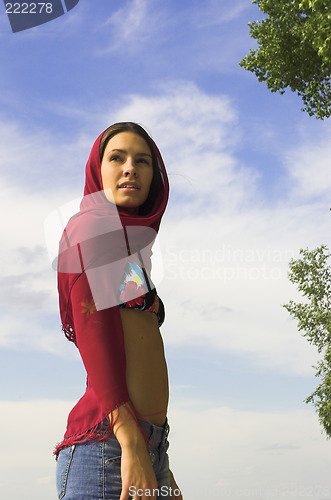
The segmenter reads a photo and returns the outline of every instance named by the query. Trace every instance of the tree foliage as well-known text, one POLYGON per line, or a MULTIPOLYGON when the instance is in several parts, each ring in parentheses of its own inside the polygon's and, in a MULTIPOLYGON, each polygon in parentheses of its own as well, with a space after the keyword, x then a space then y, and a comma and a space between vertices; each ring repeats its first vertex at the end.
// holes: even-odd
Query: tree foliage
POLYGON ((251 51, 240 63, 242 67, 255 73, 259 81, 264 82, 271 91, 283 94, 288 87, 302 98, 304 105, 303 110, 321 119, 331 116, 331 0, 252 0, 267 17, 261 21, 249 22, 251 37, 257 40, 259 48, 251 51))
POLYGON ((311 402, 316 406, 320 421, 328 437, 331 437, 331 260, 331 254, 326 246, 322 246, 312 251, 306 250, 300 250, 301 259, 291 260, 289 278, 308 301, 304 303, 296 303, 292 300, 284 306, 288 311, 298 322, 298 329, 303 332, 302 335, 307 338, 309 342, 317 347, 319 353, 323 354, 323 358, 316 367, 316 376, 321 378, 321 382, 313 393, 306 400, 307 404, 311 402))

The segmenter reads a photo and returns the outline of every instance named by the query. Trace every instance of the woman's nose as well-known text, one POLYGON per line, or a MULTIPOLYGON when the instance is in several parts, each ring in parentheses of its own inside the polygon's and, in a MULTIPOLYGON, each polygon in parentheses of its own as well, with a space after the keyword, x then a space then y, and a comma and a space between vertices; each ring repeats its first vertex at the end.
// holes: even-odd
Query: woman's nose
POLYGON ((124 171, 125 175, 131 174, 136 175, 136 169, 133 160, 130 158, 129 157, 124 165, 124 171))

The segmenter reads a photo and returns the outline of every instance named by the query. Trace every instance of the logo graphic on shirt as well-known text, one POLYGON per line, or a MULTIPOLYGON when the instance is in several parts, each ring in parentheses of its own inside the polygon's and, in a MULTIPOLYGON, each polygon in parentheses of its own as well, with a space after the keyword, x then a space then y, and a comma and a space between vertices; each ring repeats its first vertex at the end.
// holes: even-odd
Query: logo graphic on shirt
POLYGON ((119 303, 126 303, 127 307, 132 307, 137 304, 142 306, 144 303, 144 299, 143 297, 147 291, 144 287, 144 278, 141 270, 137 263, 130 257, 127 262, 124 269, 124 275, 119 290, 119 303))
POLYGON ((53 0, 44 2, 20 1, 8 2, 4 0, 5 7, 13 33, 21 31, 35 27, 48 22, 61 16, 72 9, 78 4, 79 0, 53 0))

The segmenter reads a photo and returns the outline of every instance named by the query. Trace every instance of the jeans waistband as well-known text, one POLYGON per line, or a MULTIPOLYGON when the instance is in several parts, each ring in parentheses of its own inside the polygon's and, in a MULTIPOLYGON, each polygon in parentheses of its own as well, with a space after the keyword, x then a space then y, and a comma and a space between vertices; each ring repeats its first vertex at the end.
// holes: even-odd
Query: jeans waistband
POLYGON ((152 446, 159 447, 162 445, 164 445, 167 440, 170 429, 167 418, 162 427, 155 425, 148 421, 141 419, 139 419, 140 424, 145 432, 149 442, 152 446))
MULTIPOLYGON (((157 426, 146 420, 138 418, 139 422, 143 431, 144 431, 146 437, 150 445, 157 448, 164 445, 167 440, 170 430, 170 428, 167 417, 163 426, 157 426)), ((101 424, 101 430, 105 432, 109 424, 108 420, 106 417, 101 424)))

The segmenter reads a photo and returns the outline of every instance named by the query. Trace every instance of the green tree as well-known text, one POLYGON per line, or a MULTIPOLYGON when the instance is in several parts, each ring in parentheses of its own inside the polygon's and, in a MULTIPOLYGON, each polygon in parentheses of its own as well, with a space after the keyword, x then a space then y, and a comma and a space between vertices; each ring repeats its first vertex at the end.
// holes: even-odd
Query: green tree
POLYGON ((312 251, 300 249, 301 258, 297 260, 292 259, 289 265, 290 269, 289 276, 290 281, 297 285, 298 289, 303 295, 307 299, 305 303, 296 303, 292 300, 284 306, 287 310, 298 322, 298 329, 303 332, 303 336, 307 338, 309 342, 317 347, 319 353, 323 355, 315 368, 317 377, 320 377, 321 381, 317 388, 305 401, 309 403, 313 403, 318 413, 320 422, 329 438, 331 437, 331 264, 330 259, 331 255, 326 245, 320 247, 312 251))
POLYGON ((288 87, 302 98, 304 105, 303 110, 319 119, 328 118, 331 114, 331 0, 252 0, 267 17, 261 21, 249 22, 251 37, 257 40, 258 50, 250 50, 249 54, 241 60, 240 65, 255 74, 260 82, 266 82, 267 87, 273 92, 279 92, 283 94, 288 87))

